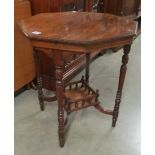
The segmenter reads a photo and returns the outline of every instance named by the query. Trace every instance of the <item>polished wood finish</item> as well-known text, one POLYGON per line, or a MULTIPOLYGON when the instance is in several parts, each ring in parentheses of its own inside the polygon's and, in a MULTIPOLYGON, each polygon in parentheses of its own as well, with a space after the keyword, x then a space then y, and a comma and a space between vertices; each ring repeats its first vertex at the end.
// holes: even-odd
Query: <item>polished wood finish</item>
POLYGON ((116 95, 115 104, 113 114, 113 119, 112 126, 115 127, 118 116, 120 104, 121 102, 122 91, 124 83, 126 73, 127 69, 127 65, 129 57, 128 59, 128 55, 130 51, 131 45, 125 45, 124 48, 124 54, 122 58, 122 65, 120 69, 120 74, 119 78, 118 89, 116 95))
POLYGON ((40 65, 40 61, 39 50, 38 49, 34 49, 35 51, 34 55, 35 57, 36 67, 37 81, 38 96, 40 107, 43 112, 44 108, 44 99, 42 87, 43 87, 42 82, 42 80, 43 82, 42 77, 40 73, 40 67, 41 69, 40 65))
POLYGON ((14 4, 14 91, 16 92, 23 87, 31 82, 35 77, 35 67, 33 54, 33 50, 31 46, 30 42, 19 30, 17 23, 19 20, 27 18, 31 16, 30 2, 26 0, 16 1, 18 0, 16 0, 14 4))
MULTIPOLYGON (((40 13, 54 12, 71 11, 75 10, 78 11, 92 11, 92 9, 93 3, 92 5, 93 0, 29 0, 31 1, 32 11, 33 15, 40 13)), ((55 66, 53 61, 53 57, 51 52, 47 52, 45 53, 41 53, 41 72, 43 79, 43 87, 46 89, 50 90, 55 91, 56 87, 55 74, 55 66)), ((72 79, 83 67, 85 63, 85 56, 84 54, 80 55, 80 56, 76 54, 70 53, 66 51, 64 53, 63 51, 64 65, 65 66, 70 66, 69 71, 66 67, 64 75, 66 79, 66 82, 72 79)), ((90 54, 92 59, 96 57, 97 54, 98 56, 99 51, 95 52, 97 53, 90 54)))
POLYGON ((24 31, 26 36, 32 40, 49 43, 51 42, 55 44, 56 47, 58 43, 63 45, 64 46, 68 46, 73 45, 76 49, 76 47, 80 47, 84 48, 94 44, 107 43, 110 41, 122 40, 120 39, 124 38, 128 38, 136 33, 136 29, 134 28, 138 25, 136 23, 129 19, 125 19, 118 16, 108 14, 96 13, 78 12, 74 13, 70 12, 66 12, 62 13, 50 13, 40 14, 26 19, 21 21, 19 24, 22 30, 23 31, 24 31))
POLYGON ((65 140, 64 129, 64 90, 63 73, 63 59, 62 55, 63 56, 61 51, 59 50, 54 50, 55 65, 56 67, 56 92, 58 103, 58 121, 59 125, 58 126, 59 142, 61 147, 65 146, 64 145, 65 140))
MULTIPOLYGON (((22 32, 30 39, 33 47, 37 53, 37 48, 43 52, 44 52, 44 49, 50 49, 54 54, 54 63, 56 67, 56 94, 58 102, 58 128, 59 142, 61 147, 63 147, 65 142, 65 128, 68 121, 68 117, 71 112, 79 110, 93 105, 96 109, 105 114, 112 115, 113 118, 112 123, 113 128, 116 125, 119 109, 126 70, 127 70, 126 65, 128 61, 128 54, 130 50, 130 47, 133 41, 133 38, 136 34, 137 27, 137 23, 129 19, 127 19, 108 14, 90 13, 81 12, 81 13, 70 13, 65 13, 43 14, 37 15, 28 19, 23 20, 19 22, 19 26, 22 32), (120 75, 117 93, 115 103, 114 110, 107 110, 100 105, 98 100, 99 94, 98 90, 94 91, 88 84, 89 80, 89 73, 90 53, 100 49, 105 49, 113 47, 119 47, 124 46, 124 54, 122 60, 122 65, 120 71, 120 75), (86 69, 85 78, 83 77, 81 81, 77 81, 66 85, 64 82, 64 78, 63 74, 64 66, 63 52, 66 50, 71 53, 84 53, 87 55, 86 58, 86 69), (67 117, 64 119, 64 109, 67 113, 67 117), (32 32, 42 32, 36 35, 32 32), (55 19, 58 20, 55 22, 51 22, 55 19), (64 89, 68 86, 67 90, 64 89)), ((40 82, 40 79, 37 81, 40 82)))
POLYGON ((74 82, 70 83, 65 86, 65 102, 66 104, 64 106, 65 110, 70 113, 74 111, 77 111, 81 109, 87 108, 87 107, 99 105, 98 96, 99 96, 98 91, 94 91, 88 84, 86 80, 85 80, 83 76, 82 79, 79 81, 74 82))

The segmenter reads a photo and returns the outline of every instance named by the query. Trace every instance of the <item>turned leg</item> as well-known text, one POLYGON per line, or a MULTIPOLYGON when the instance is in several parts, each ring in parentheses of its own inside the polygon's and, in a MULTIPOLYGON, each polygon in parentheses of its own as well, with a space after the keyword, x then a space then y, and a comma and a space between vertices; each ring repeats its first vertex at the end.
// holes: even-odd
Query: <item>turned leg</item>
POLYGON ((56 70, 56 92, 58 103, 58 127, 59 143, 60 147, 63 147, 64 145, 65 140, 64 129, 65 124, 64 117, 64 89, 63 84, 64 86, 63 81, 63 69, 62 67, 63 65, 62 52, 58 50, 56 50, 54 51, 54 55, 56 70))
POLYGON ((42 83, 42 78, 40 72, 40 60, 39 51, 36 49, 34 49, 35 56, 36 70, 37 78, 37 82, 38 96, 40 107, 43 112, 44 109, 44 103, 43 98, 42 83))
POLYGON ((89 83, 89 72, 90 68, 89 70, 90 66, 89 68, 90 62, 90 53, 86 53, 86 65, 85 78, 86 82, 89 83))
POLYGON ((116 125, 117 120, 119 112, 119 109, 121 101, 122 91, 124 82, 127 69, 128 57, 128 55, 130 51, 131 45, 128 45, 124 46, 124 54, 122 58, 122 64, 120 70, 119 80, 118 87, 116 95, 115 104, 113 113, 112 126, 113 127, 117 126, 116 125))

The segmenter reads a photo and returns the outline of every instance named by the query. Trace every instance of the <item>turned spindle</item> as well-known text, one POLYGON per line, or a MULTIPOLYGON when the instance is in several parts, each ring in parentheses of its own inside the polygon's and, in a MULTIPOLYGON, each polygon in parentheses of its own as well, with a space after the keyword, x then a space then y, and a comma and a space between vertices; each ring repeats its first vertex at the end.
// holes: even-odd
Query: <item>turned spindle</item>
POLYGON ((113 127, 117 126, 116 125, 117 120, 119 112, 120 102, 121 104, 122 91, 123 87, 126 74, 127 68, 128 58, 129 60, 128 55, 130 51, 131 45, 127 45, 125 46, 124 47, 124 54, 122 58, 122 64, 120 70, 119 80, 118 87, 116 95, 115 104, 113 113, 112 126, 113 127))
POLYGON ((35 62, 36 68, 37 82, 38 96, 40 107, 41 111, 44 111, 45 107, 44 106, 44 98, 43 100, 44 96, 43 98, 42 84, 42 78, 40 72, 40 67, 41 69, 40 63, 40 59, 39 50, 35 48, 34 47, 34 52, 35 62))

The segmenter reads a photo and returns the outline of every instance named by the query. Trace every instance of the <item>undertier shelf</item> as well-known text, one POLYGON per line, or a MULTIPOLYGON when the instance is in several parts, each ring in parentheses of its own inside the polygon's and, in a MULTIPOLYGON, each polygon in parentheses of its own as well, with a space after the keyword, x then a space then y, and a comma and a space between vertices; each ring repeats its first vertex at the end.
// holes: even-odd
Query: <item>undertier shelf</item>
POLYGON ((77 111, 78 110, 89 107, 90 106, 94 106, 99 104, 98 98, 99 94, 99 92, 98 90, 94 91, 87 83, 84 79, 84 77, 81 77, 83 78, 79 81, 74 82, 70 83, 65 86, 65 106, 64 106, 66 111, 69 112, 77 111))

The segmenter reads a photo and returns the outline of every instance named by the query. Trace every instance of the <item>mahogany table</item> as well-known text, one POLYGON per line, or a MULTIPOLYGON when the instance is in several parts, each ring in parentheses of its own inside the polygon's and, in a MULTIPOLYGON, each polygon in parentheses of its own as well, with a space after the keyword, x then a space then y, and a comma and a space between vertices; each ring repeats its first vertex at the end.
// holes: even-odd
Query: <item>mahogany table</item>
POLYGON ((127 68, 128 56, 132 42, 137 30, 137 23, 129 19, 124 18, 109 14, 96 13, 76 12, 66 12, 64 13, 49 13, 39 14, 29 18, 23 20, 19 22, 19 26, 23 33, 30 39, 36 55, 37 80, 38 86, 38 96, 41 110, 44 110, 44 101, 58 101, 58 128, 59 142, 61 147, 65 146, 64 145, 65 139, 65 128, 68 121, 68 116, 71 112, 75 111, 92 106, 93 106, 101 112, 112 116, 112 126, 115 127, 118 116, 122 93, 122 90, 127 68), (120 74, 119 79, 114 108, 113 110, 107 110, 101 106, 98 99, 99 95, 99 90, 94 91, 89 84, 89 67, 90 53, 98 50, 110 48, 120 47, 120 46, 124 47, 124 54, 122 58, 122 64, 120 70, 120 74), (56 73, 56 97, 47 97, 43 95, 42 86, 42 76, 39 71, 40 59, 38 50, 39 51, 45 52, 45 49, 50 49, 55 59, 56 73), (65 84, 63 80, 63 52, 68 51, 76 53, 86 53, 86 68, 85 77, 83 76, 81 80, 65 84), (64 119, 64 111, 66 111, 68 115, 64 119))

